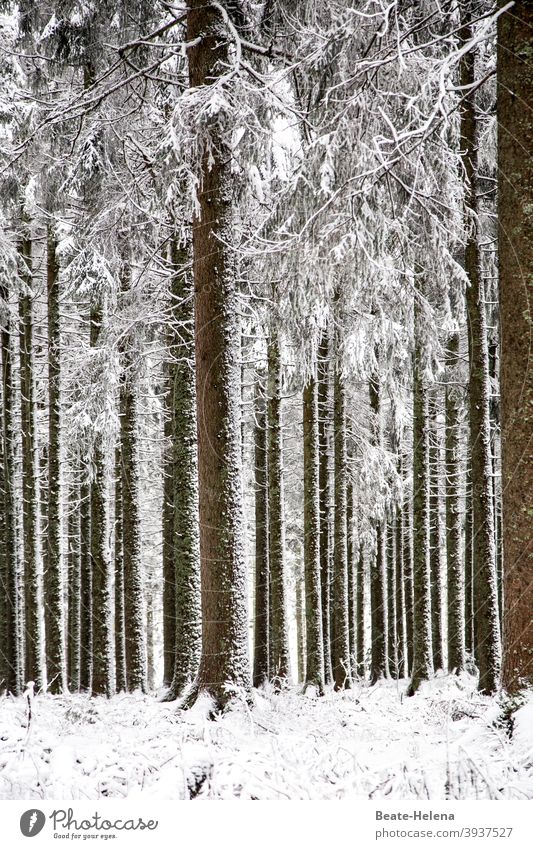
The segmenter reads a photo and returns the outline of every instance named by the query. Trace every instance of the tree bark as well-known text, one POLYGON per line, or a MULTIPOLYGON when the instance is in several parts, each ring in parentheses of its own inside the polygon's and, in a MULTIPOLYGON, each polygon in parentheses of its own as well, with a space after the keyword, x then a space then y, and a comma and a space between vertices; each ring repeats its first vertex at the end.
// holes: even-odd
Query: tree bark
POLYGON ((304 477, 304 560, 305 594, 306 650, 305 686, 316 686, 320 695, 324 693, 324 653, 322 625, 320 567, 319 443, 318 422, 318 400, 316 376, 313 374, 307 381, 303 390, 303 455, 304 477))
POLYGON ((114 630, 115 652, 115 682, 116 692, 125 692, 127 688, 126 659, 125 630, 124 566, 123 506, 122 487, 122 453, 121 446, 117 445, 115 452, 115 505, 114 534, 115 538, 114 561, 115 590, 114 595, 114 630))
POLYGON ((80 643, 81 585, 80 560, 81 556, 80 547, 80 517, 79 486, 73 482, 69 489, 68 518, 68 617, 67 640, 67 671, 68 687, 71 692, 77 692, 80 688, 80 655, 81 647, 80 643))
MULTIPOLYGON (((474 51, 469 51, 461 59, 461 84, 464 90, 473 89, 464 97, 461 115, 461 130, 465 176, 465 220, 467 231, 467 240, 465 250, 465 269, 469 282, 466 293, 469 359, 469 408, 472 482, 474 599, 474 613, 476 624, 476 658, 479 669, 478 689, 488 695, 498 689, 501 662, 492 493, 492 463, 490 441, 489 384, 486 314, 484 288, 481 272, 478 234, 476 189, 477 179, 477 149, 474 82, 475 84, 474 51)), ((471 38, 473 26, 468 22, 463 24, 460 36, 463 43, 471 38)))
POLYGON ((257 380, 255 419, 255 569, 254 644, 253 687, 259 687, 267 681, 269 676, 269 568, 268 535, 267 448, 267 430, 264 388, 260 379, 257 380))
POLYGON ((334 412, 333 417, 334 439, 334 541, 333 564, 333 626, 332 659, 334 686, 335 690, 351 688, 351 672, 349 636, 348 584, 347 515, 347 454, 346 431, 346 401, 343 377, 336 363, 334 378, 334 412))
MULTIPOLYGON (((385 520, 378 518, 375 523, 376 537, 376 545, 374 558, 370 565, 370 601, 371 623, 371 646, 370 677, 372 685, 381 678, 389 676, 387 645, 388 624, 387 607, 387 597, 385 579, 385 533, 386 525, 385 520)), ((375 374, 369 381, 370 406, 374 417, 373 426, 373 439, 376 446, 381 445, 382 437, 379 378, 375 374)))
POLYGON ((533 5, 525 0, 517 0, 511 9, 500 17, 498 25, 498 170, 500 175, 498 211, 499 215, 499 255, 501 330, 501 380, 504 600, 504 648, 503 685, 512 694, 533 683, 533 535, 531 531, 533 514, 533 453, 531 445, 533 430, 533 363, 531 355, 533 286, 533 122, 530 112, 533 101, 533 5))
POLYGON ((62 493, 61 470, 61 400, 60 391, 61 369, 60 308, 59 291, 59 268, 56 251, 56 238, 49 224, 47 238, 48 342, 49 439, 48 454, 48 517, 47 540, 47 565, 44 582, 47 680, 49 693, 59 693, 64 689, 63 632, 63 602, 61 540, 61 522, 60 518, 62 493))
POLYGON ((92 644, 93 640, 92 627, 92 574, 91 551, 91 489, 88 480, 88 469, 83 469, 82 473, 83 477, 80 489, 80 597, 81 601, 80 622, 80 690, 87 692, 91 692, 92 680, 93 655, 92 644))
POLYGON ((440 508, 439 483, 440 457, 440 443, 437 420, 438 408, 436 397, 430 397, 428 407, 429 423, 429 450, 428 454, 429 466, 429 514, 430 536, 429 544, 430 558, 432 642, 433 656, 433 666, 435 671, 444 668, 443 651, 441 559, 440 508))
MULTIPOLYGON (((218 707, 222 707, 237 693, 250 693, 251 675, 248 652, 246 569, 244 556, 242 488, 241 481, 239 328, 233 244, 233 189, 231 129, 224 125, 224 113, 216 112, 202 131, 209 136, 209 145, 204 137, 199 175, 198 212, 193 227, 193 264, 195 299, 196 392, 197 402, 199 503, 202 617, 202 650, 197 682, 188 703, 200 689, 209 692, 218 707)), ((203 0, 188 0, 187 33, 190 85, 200 93, 216 81, 220 83, 230 63, 230 32, 218 7, 206 7, 203 0)))
POLYGON ((317 368, 318 391, 319 461, 320 563, 321 597, 323 644, 325 683, 330 684, 333 680, 331 660, 330 604, 331 570, 330 533, 330 514, 329 499, 330 487, 329 464, 329 443, 328 436, 330 424, 329 387, 329 346, 328 331, 323 331, 318 351, 317 368))

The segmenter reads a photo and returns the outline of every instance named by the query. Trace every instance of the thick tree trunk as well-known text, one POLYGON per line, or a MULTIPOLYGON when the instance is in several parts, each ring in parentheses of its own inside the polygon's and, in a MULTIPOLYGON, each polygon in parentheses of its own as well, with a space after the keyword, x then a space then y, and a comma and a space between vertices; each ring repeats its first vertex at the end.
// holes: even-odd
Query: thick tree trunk
POLYGON ((429 679, 433 674, 431 619, 431 600, 429 550, 429 484, 428 455, 428 391, 424 376, 423 323, 422 309, 419 290, 415 293, 414 316, 415 346, 413 360, 413 591, 413 660, 410 684, 407 693, 412 696, 418 689, 422 682, 429 679))
POLYGON ((171 284, 172 306, 172 401, 173 489, 172 494, 174 535, 172 549, 174 561, 175 611, 175 640, 173 677, 168 698, 177 698, 194 679, 198 670, 201 645, 200 566, 198 511, 198 479, 196 397, 194 375, 194 328, 193 281, 186 264, 190 256, 188 245, 180 245, 176 237, 171 244, 172 279, 171 284))
POLYGON ((77 692, 80 688, 80 643, 81 585, 80 562, 81 555, 80 548, 80 517, 79 486, 73 483, 69 489, 68 520, 68 617, 67 640, 67 669, 68 687, 71 692, 77 692))
POLYGON ((56 251, 57 247, 52 225, 49 225, 47 240, 48 341, 49 440, 48 455, 48 516, 47 539, 47 562, 44 583, 46 652, 48 691, 59 694, 64 688, 63 635, 63 602, 61 540, 61 500, 62 494, 61 471, 61 403, 60 390, 61 356, 59 281, 59 268, 56 251))
POLYGON ((334 540, 333 563, 333 622, 332 659, 334 686, 335 690, 351 688, 351 672, 349 636, 348 585, 347 516, 347 455, 346 432, 346 401, 343 377, 337 364, 334 376, 334 412, 333 417, 334 439, 334 540))
POLYGON ((429 470, 429 511, 430 539, 429 543, 430 555, 431 605, 432 627, 433 666, 435 671, 444 668, 442 636, 442 598, 441 565, 440 505, 439 488, 440 466, 440 443, 437 418, 438 408, 436 398, 432 397, 429 402, 429 470))
MULTIPOLYGON (((370 677, 372 685, 381 678, 389 676, 387 645, 388 624, 387 607, 387 597, 385 579, 385 560, 386 526, 385 520, 377 519, 375 524, 376 536, 376 544, 374 558, 370 565, 370 601, 371 623, 371 648, 370 677)), ((374 417, 373 426, 373 439, 376 446, 382 443, 382 433, 379 380, 377 376, 373 376, 369 382, 370 406, 374 417)))
POLYGON ((330 684, 333 680, 331 657, 330 610, 331 564, 330 539, 330 510, 329 501, 330 487, 329 464, 329 442, 328 437, 330 422, 329 387, 329 341, 327 331, 323 331, 318 351, 317 369, 318 391, 319 459, 320 560, 321 600, 325 683, 330 684))
POLYGON ((3 441, 2 451, 3 517, 2 573, 0 577, 2 583, 1 602, 2 618, 0 622, 2 642, 0 657, 2 676, 0 687, 7 693, 18 694, 20 689, 18 673, 20 664, 18 634, 17 559, 15 480, 14 382, 13 381, 13 357, 11 345, 11 326, 7 286, 0 284, 0 300, 5 311, 1 335, 2 361, 3 441))
POLYGON ((33 361, 33 305, 32 242, 27 233, 20 242, 19 249, 22 265, 21 280, 24 288, 19 300, 20 336, 21 418, 22 442, 22 470, 24 585, 25 635, 25 681, 33 680, 39 689, 43 684, 41 629, 39 619, 39 584, 38 571, 40 562, 39 511, 39 498, 36 444, 35 387, 33 361))
MULTIPOLYGON (((246 568, 244 556, 242 486, 241 481, 239 328, 233 243, 233 208, 234 176, 232 172, 231 129, 224 126, 224 112, 217 111, 202 130, 210 139, 204 137, 199 179, 198 201, 199 209, 193 228, 193 256, 195 308, 196 375, 202 622, 202 651, 195 691, 207 690, 218 706, 224 706, 236 693, 251 692, 251 676, 248 651, 246 568)), ((199 92, 222 78, 230 63, 230 34, 219 7, 206 7, 203 0, 188 0, 187 33, 190 86, 199 92)))
POLYGON ((123 547, 124 547, 123 526, 122 470, 122 453, 120 444, 115 451, 115 506, 114 529, 115 544, 114 553, 114 574, 115 578, 114 599, 114 633, 115 655, 115 686, 117 692, 125 692, 127 688, 126 659, 125 630, 124 566, 123 547))
POLYGON ((80 597, 81 601, 80 620, 80 690, 90 693, 92 684, 93 653, 92 648, 93 637, 92 632, 92 574, 91 551, 91 506, 90 502, 91 494, 90 484, 86 479, 88 472, 84 468, 82 474, 85 478, 82 482, 80 488, 80 597))
POLYGON ((502 455, 504 590, 504 649, 503 684, 511 694, 526 686, 533 686, 533 537, 532 528, 533 506, 533 361, 531 357, 533 285, 533 121, 531 110, 533 99, 533 5, 525 0, 516 0, 512 8, 499 18, 498 29, 498 169, 502 176, 499 187, 499 272, 500 276, 502 455))
POLYGON ((446 528, 447 576, 448 656, 448 668, 449 672, 461 673, 465 667, 465 630, 463 569, 461 559, 461 506, 460 483, 461 472, 460 461, 459 421, 460 417, 460 389, 457 385, 459 360, 459 333, 455 331, 448 338, 447 372, 445 404, 446 430, 445 453, 446 528))
MULTIPOLYGON (((465 96, 461 116, 461 130, 465 176, 465 215, 468 236, 465 251, 465 270, 469 280, 466 295, 469 359, 469 407, 472 485, 473 530, 474 610, 476 625, 476 658, 479 669, 478 689, 488 695, 498 688, 501 661, 492 493, 492 465, 490 437, 488 354, 484 286, 481 273, 478 235, 476 185, 477 179, 477 155, 475 97, 474 91, 465 96)), ((474 66, 475 54, 471 51, 461 59, 461 86, 474 88, 475 77, 474 66)), ((469 40, 473 32, 469 23, 462 25, 461 36, 463 41, 469 40)))
POLYGON ((324 691, 324 656, 321 601, 320 564, 319 444, 318 419, 318 401, 316 376, 312 375, 307 381, 303 390, 303 451, 304 481, 304 560, 305 594, 306 650, 305 686, 316 686, 321 695, 324 691))
POLYGON ((281 362, 279 344, 276 338, 272 338, 268 345, 268 489, 269 551, 271 586, 271 618, 272 664, 270 670, 271 679, 278 683, 289 676, 289 662, 288 631, 286 603, 284 501, 283 492, 283 477, 281 403, 281 362))
MULTIPOLYGON (((94 695, 112 695, 111 656, 112 651, 110 619, 111 613, 109 578, 110 568, 109 554, 107 542, 106 491, 106 460, 101 439, 98 434, 95 441, 93 457, 93 474, 90 484, 90 540, 92 591, 92 685, 91 690, 94 695)), ((94 302, 91 306, 90 321, 90 343, 93 348, 99 343, 103 318, 103 311, 100 304, 94 302)))
POLYGON ((258 687, 267 682, 269 675, 269 569, 268 536, 267 449, 267 429, 264 387, 258 378, 255 407, 255 548, 254 637, 253 686, 258 687))

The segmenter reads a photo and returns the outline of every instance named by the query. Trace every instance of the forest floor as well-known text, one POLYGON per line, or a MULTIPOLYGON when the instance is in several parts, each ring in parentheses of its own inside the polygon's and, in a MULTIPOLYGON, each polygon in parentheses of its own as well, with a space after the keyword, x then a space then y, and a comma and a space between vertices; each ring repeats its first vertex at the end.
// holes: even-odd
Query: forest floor
POLYGON ((328 691, 325 697, 303 696, 294 687, 279 694, 267 691, 257 692, 254 710, 239 704, 214 720, 207 719, 209 703, 201 700, 190 711, 178 711, 175 704, 158 702, 153 696, 118 695, 109 700, 78 695, 34 697, 30 726, 24 698, 0 700, 0 799, 85 799, 148 796, 159 799, 209 798, 218 799, 298 799, 387 798, 392 799, 533 798, 533 697, 515 713, 511 728, 503 720, 499 701, 476 694, 474 679, 466 675, 460 679, 437 677, 412 698, 405 698, 406 681, 386 681, 375 686, 357 685, 353 690, 338 694, 328 691))

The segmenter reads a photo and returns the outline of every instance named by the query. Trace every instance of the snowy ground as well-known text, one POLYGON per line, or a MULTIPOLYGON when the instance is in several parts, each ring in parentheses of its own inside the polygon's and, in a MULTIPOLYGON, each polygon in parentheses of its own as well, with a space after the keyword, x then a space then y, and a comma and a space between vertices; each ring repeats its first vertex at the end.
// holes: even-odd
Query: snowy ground
POLYGON ((148 796, 159 799, 208 798, 277 799, 410 798, 533 798, 533 699, 515 714, 512 737, 499 719, 501 711, 496 701, 476 695, 472 678, 437 678, 413 698, 404 698, 405 682, 359 687, 345 694, 328 693, 324 698, 305 697, 294 691, 257 695, 253 712, 243 704, 214 720, 207 720, 207 703, 200 703, 188 712, 178 711, 175 704, 158 703, 153 697, 118 695, 109 701, 81 696, 35 697, 29 729, 25 699, 3 699, 0 703, 0 799, 85 799, 148 796))

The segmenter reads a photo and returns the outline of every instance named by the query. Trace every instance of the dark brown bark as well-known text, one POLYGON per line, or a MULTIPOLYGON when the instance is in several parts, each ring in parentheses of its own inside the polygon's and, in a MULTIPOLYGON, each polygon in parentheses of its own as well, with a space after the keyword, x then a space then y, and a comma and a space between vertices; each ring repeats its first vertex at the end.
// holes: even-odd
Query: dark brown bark
POLYGON ((498 23, 498 91, 499 257, 501 324, 501 384, 504 585, 504 650, 503 683, 508 692, 517 692, 521 687, 533 684, 533 452, 533 360, 531 355, 533 287, 533 123, 531 108, 533 101, 533 4, 527 0, 517 0, 511 9, 501 16, 498 23))

